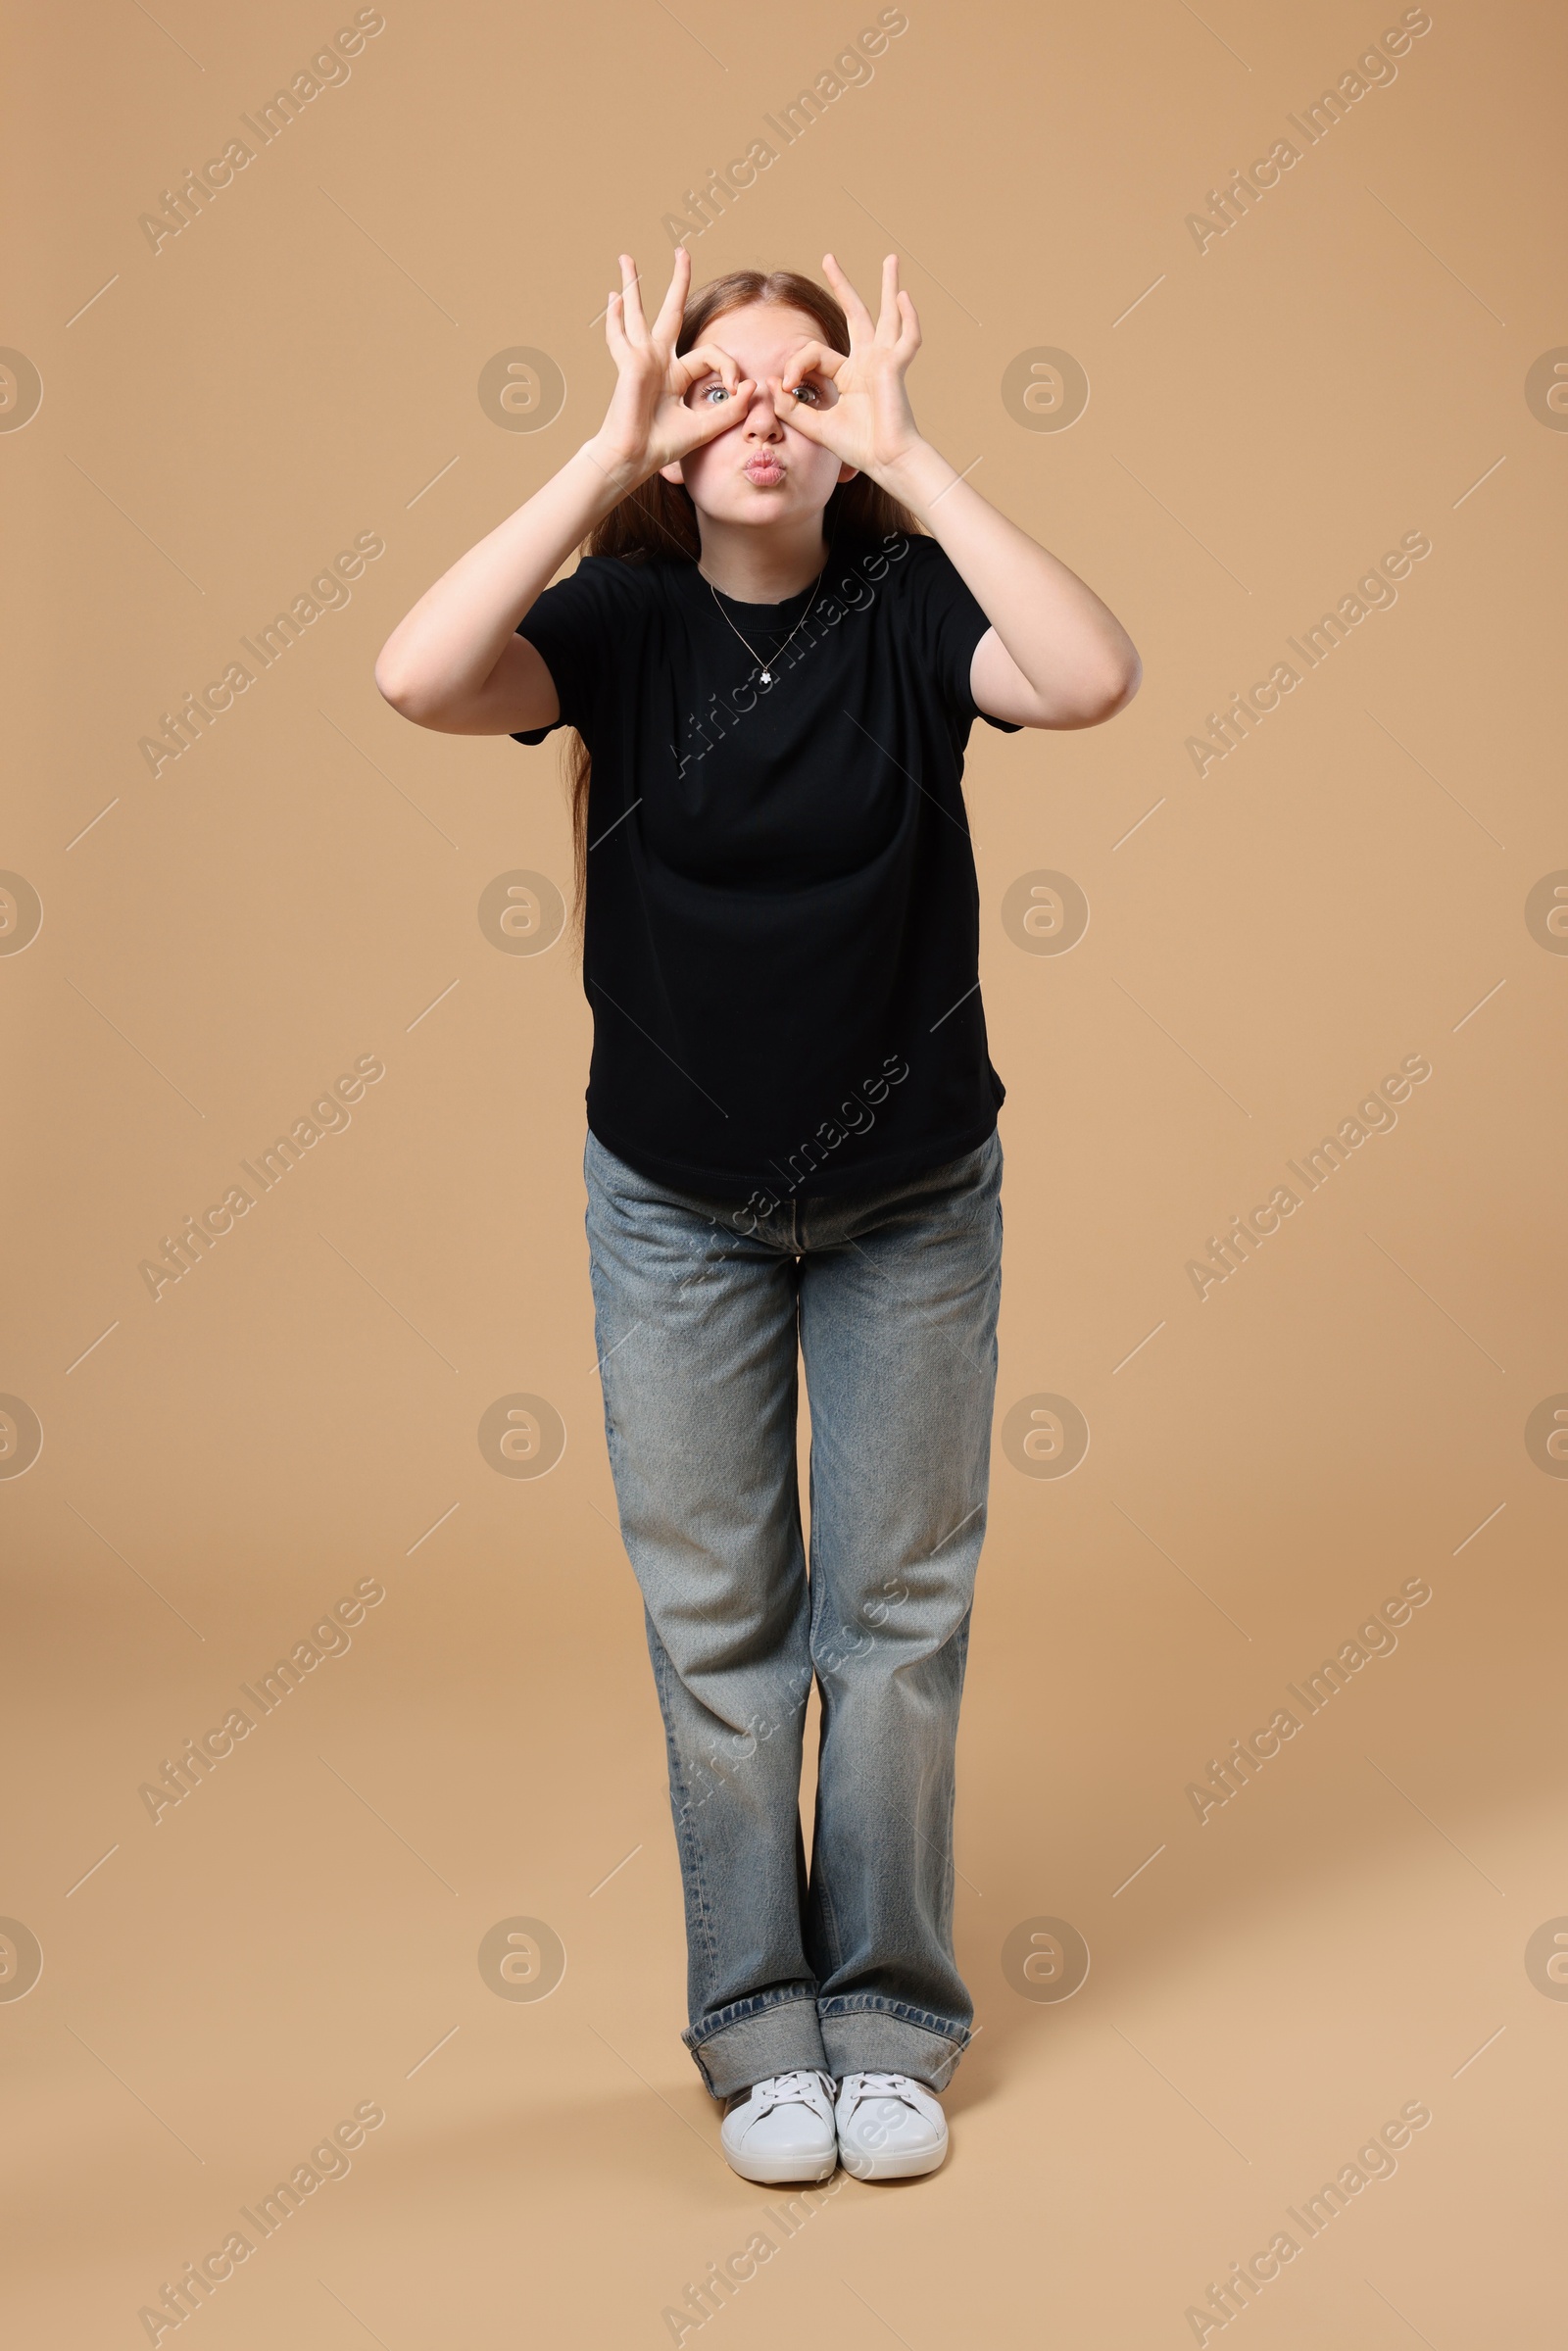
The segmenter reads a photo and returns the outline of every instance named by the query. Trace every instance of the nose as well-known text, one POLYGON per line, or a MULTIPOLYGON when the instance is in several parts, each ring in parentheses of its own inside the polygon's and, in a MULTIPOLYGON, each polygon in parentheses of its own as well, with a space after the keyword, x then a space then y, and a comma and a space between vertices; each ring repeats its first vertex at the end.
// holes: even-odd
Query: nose
POLYGON ((773 406, 772 396, 763 385, 759 385, 754 393, 745 421, 744 431, 747 438, 761 443, 782 442, 784 429, 773 406))

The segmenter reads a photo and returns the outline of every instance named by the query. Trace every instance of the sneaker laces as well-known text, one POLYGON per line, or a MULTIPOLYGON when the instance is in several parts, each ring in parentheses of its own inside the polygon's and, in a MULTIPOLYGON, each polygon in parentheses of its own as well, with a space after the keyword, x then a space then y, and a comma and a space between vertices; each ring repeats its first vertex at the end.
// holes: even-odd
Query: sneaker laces
POLYGON ((815 2109, 818 2101, 825 2097, 831 2107, 831 2097, 824 2087, 824 2077, 811 2069, 798 2069, 781 2076, 773 2078, 765 2084, 756 2084, 746 2095, 759 2098, 756 2120, 760 2120, 777 2107, 797 2103, 815 2109))
POLYGON ((895 2072, 865 2072, 846 2077, 845 2087, 849 2089, 852 2107, 874 2098, 885 2097, 899 2100, 913 2107, 915 2102, 908 2095, 909 2078, 895 2072))

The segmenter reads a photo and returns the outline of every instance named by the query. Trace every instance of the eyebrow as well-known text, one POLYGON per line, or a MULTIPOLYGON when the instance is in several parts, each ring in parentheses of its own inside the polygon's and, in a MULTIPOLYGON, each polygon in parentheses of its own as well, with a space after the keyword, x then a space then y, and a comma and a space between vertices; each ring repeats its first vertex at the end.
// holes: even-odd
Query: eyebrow
MULTIPOLYGON (((722 380, 718 370, 709 366, 698 377, 693 379, 692 389, 709 380, 722 380)), ((814 367, 807 370, 807 375, 803 380, 813 378, 826 382, 830 380, 823 369, 814 367)), ((734 363, 743 375, 744 367, 738 359, 734 363)))

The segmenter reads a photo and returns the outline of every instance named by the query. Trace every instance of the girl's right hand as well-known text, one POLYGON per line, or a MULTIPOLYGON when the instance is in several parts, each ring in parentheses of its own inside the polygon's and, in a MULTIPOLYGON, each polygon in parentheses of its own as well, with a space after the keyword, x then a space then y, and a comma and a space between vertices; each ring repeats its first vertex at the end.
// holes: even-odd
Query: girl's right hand
POLYGON ((620 254, 621 292, 611 295, 606 317, 606 340, 617 370, 617 381, 603 426, 584 448, 604 471, 629 490, 731 426, 745 412, 756 385, 739 377, 735 361, 715 344, 706 342, 677 358, 675 353, 691 273, 691 257, 684 246, 677 248, 669 287, 652 328, 645 322, 634 260, 620 254), (688 408, 685 398, 695 380, 705 375, 717 375, 727 396, 688 408))

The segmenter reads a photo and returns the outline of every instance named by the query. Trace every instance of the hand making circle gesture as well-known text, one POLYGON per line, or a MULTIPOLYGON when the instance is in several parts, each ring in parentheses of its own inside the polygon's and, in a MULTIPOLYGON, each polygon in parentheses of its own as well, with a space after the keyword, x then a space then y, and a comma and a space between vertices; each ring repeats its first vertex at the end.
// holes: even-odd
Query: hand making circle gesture
POLYGON ((652 327, 645 321, 635 262, 627 253, 619 256, 622 289, 610 297, 606 317, 606 339, 618 374, 606 418, 590 446, 608 469, 627 473, 640 482, 730 427, 737 413, 733 403, 750 400, 757 386, 740 378, 735 361, 715 343, 705 341, 679 357, 675 353, 691 275, 690 254, 683 245, 676 252, 668 289, 652 327), (710 372, 721 378, 729 399, 689 408, 684 401, 693 383, 710 372))
POLYGON ((880 314, 875 319, 831 254, 823 257, 824 271, 848 318, 851 348, 847 357, 816 340, 805 342, 792 354, 782 377, 768 379, 778 416, 807 438, 827 448, 842 461, 876 479, 920 444, 904 377, 922 341, 918 320, 910 296, 900 289, 897 256, 884 258, 880 314), (810 407, 797 399, 795 389, 812 371, 832 381, 836 398, 822 407, 810 407))

